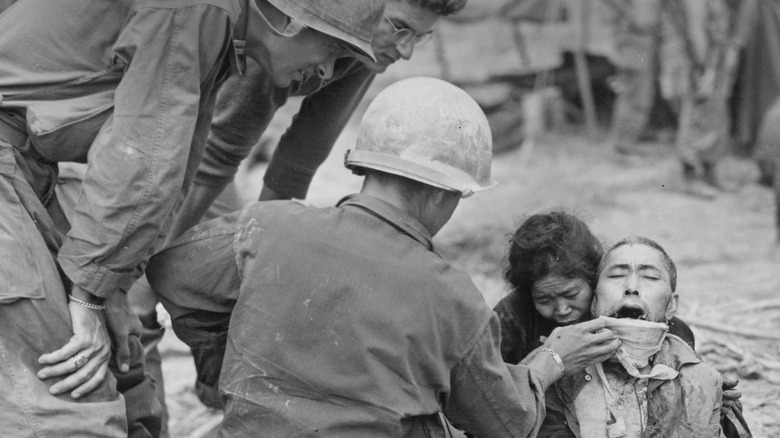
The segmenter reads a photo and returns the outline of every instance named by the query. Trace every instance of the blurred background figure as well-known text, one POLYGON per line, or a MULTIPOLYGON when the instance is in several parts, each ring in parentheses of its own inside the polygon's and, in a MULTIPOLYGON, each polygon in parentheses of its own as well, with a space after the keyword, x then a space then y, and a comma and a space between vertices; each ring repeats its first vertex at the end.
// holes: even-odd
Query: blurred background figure
POLYGON ((754 157, 759 167, 760 174, 759 183, 773 189, 775 201, 775 221, 777 229, 776 238, 776 242, 780 245, 780 176, 777 175, 780 170, 780 100, 778 100, 767 112, 761 124, 756 143, 754 157))
POLYGON ((608 14, 607 23, 612 31, 614 50, 613 62, 618 70, 614 83, 617 94, 617 98, 614 107, 611 131, 616 152, 627 154, 641 154, 639 141, 647 138, 650 119, 657 102, 661 102, 658 77, 660 68, 659 47, 661 40, 661 18, 662 0, 602 0, 608 14))
POLYGON ((677 128, 675 143, 679 154, 684 180, 684 192, 707 198, 713 197, 720 186, 714 168, 731 143, 731 130, 729 103, 738 65, 737 24, 739 3, 727 0, 633 0, 627 1, 603 0, 610 6, 618 71, 617 92, 612 128, 615 152, 640 156, 650 152, 639 143, 643 140, 656 140, 652 129, 670 125, 677 128))
POLYGON ((718 161, 731 146, 731 120, 729 105, 738 65, 738 48, 736 34, 739 2, 725 0, 698 0, 692 1, 666 0, 666 16, 669 21, 674 42, 670 50, 675 50, 682 55, 671 58, 683 61, 676 75, 664 75, 678 78, 679 91, 673 94, 679 95, 679 122, 676 144, 680 158, 686 190, 691 194, 705 197, 712 196, 711 188, 721 189, 722 185, 718 180, 715 170, 718 161))

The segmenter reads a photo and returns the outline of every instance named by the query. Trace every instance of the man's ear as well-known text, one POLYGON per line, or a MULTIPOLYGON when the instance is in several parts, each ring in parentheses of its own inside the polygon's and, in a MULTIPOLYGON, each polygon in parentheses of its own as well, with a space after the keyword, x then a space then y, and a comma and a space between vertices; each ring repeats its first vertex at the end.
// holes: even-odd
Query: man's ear
POLYGON ((598 316, 596 313, 596 307, 598 300, 597 296, 594 291, 594 293, 593 298, 591 302, 590 309, 590 313, 594 318, 598 316))
POLYGON ((666 308, 665 312, 665 316, 666 320, 670 320, 675 314, 678 306, 679 295, 675 292, 671 296, 666 308))
POLYGON ((429 200, 434 203, 437 207, 445 203, 448 198, 449 192, 442 189, 438 189, 431 187, 429 200))
POLYGON ((437 205, 439 205, 443 202, 444 196, 444 191, 440 190, 430 190, 429 197, 428 199, 433 203, 437 205))

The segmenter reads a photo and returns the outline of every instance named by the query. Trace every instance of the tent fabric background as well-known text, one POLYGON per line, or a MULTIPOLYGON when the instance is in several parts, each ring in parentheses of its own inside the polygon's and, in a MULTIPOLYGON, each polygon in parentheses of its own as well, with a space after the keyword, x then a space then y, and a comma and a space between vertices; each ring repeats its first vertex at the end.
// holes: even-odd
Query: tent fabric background
MULTIPOLYGON (((761 122, 769 109, 780 98, 780 0, 739 0, 739 13, 737 33, 738 42, 741 46, 739 65, 731 99, 732 119, 732 132, 735 142, 733 151, 740 155, 749 156, 753 154, 761 122)), ((542 23, 547 18, 556 21, 568 18, 559 12, 549 15, 547 0, 514 0, 507 3, 503 9, 505 16, 517 17, 527 22, 542 23)), ((607 51, 606 55, 611 58, 612 53, 607 51)), ((565 0, 559 5, 566 5, 565 0)))

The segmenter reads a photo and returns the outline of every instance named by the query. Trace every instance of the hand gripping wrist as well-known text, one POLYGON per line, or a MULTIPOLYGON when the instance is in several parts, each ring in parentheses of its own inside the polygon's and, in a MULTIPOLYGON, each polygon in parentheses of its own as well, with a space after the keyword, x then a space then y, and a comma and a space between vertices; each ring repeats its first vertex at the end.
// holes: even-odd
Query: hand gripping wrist
POLYGON ((553 350, 545 347, 546 348, 541 348, 540 351, 544 351, 549 353, 553 358, 558 365, 560 366, 562 375, 565 371, 565 366, 562 360, 558 354, 553 350))

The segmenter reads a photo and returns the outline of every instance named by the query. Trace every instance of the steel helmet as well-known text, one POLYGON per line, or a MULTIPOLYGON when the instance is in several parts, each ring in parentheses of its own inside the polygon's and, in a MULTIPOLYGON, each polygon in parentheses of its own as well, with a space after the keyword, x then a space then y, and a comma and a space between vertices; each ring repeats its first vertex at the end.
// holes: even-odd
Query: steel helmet
POLYGON ((465 91, 443 80, 427 77, 416 77, 399 81, 381 91, 369 106, 362 118, 355 149, 347 151, 344 165, 358 174, 362 174, 361 169, 372 169, 407 177, 436 187, 460 192, 464 198, 475 192, 493 187, 497 184, 491 177, 492 134, 486 117, 480 107, 465 91))
POLYGON ((348 43, 355 47, 375 61, 371 44, 374 33, 384 13, 385 0, 268 0, 268 2, 292 19, 298 20, 307 26, 318 31, 348 43))

